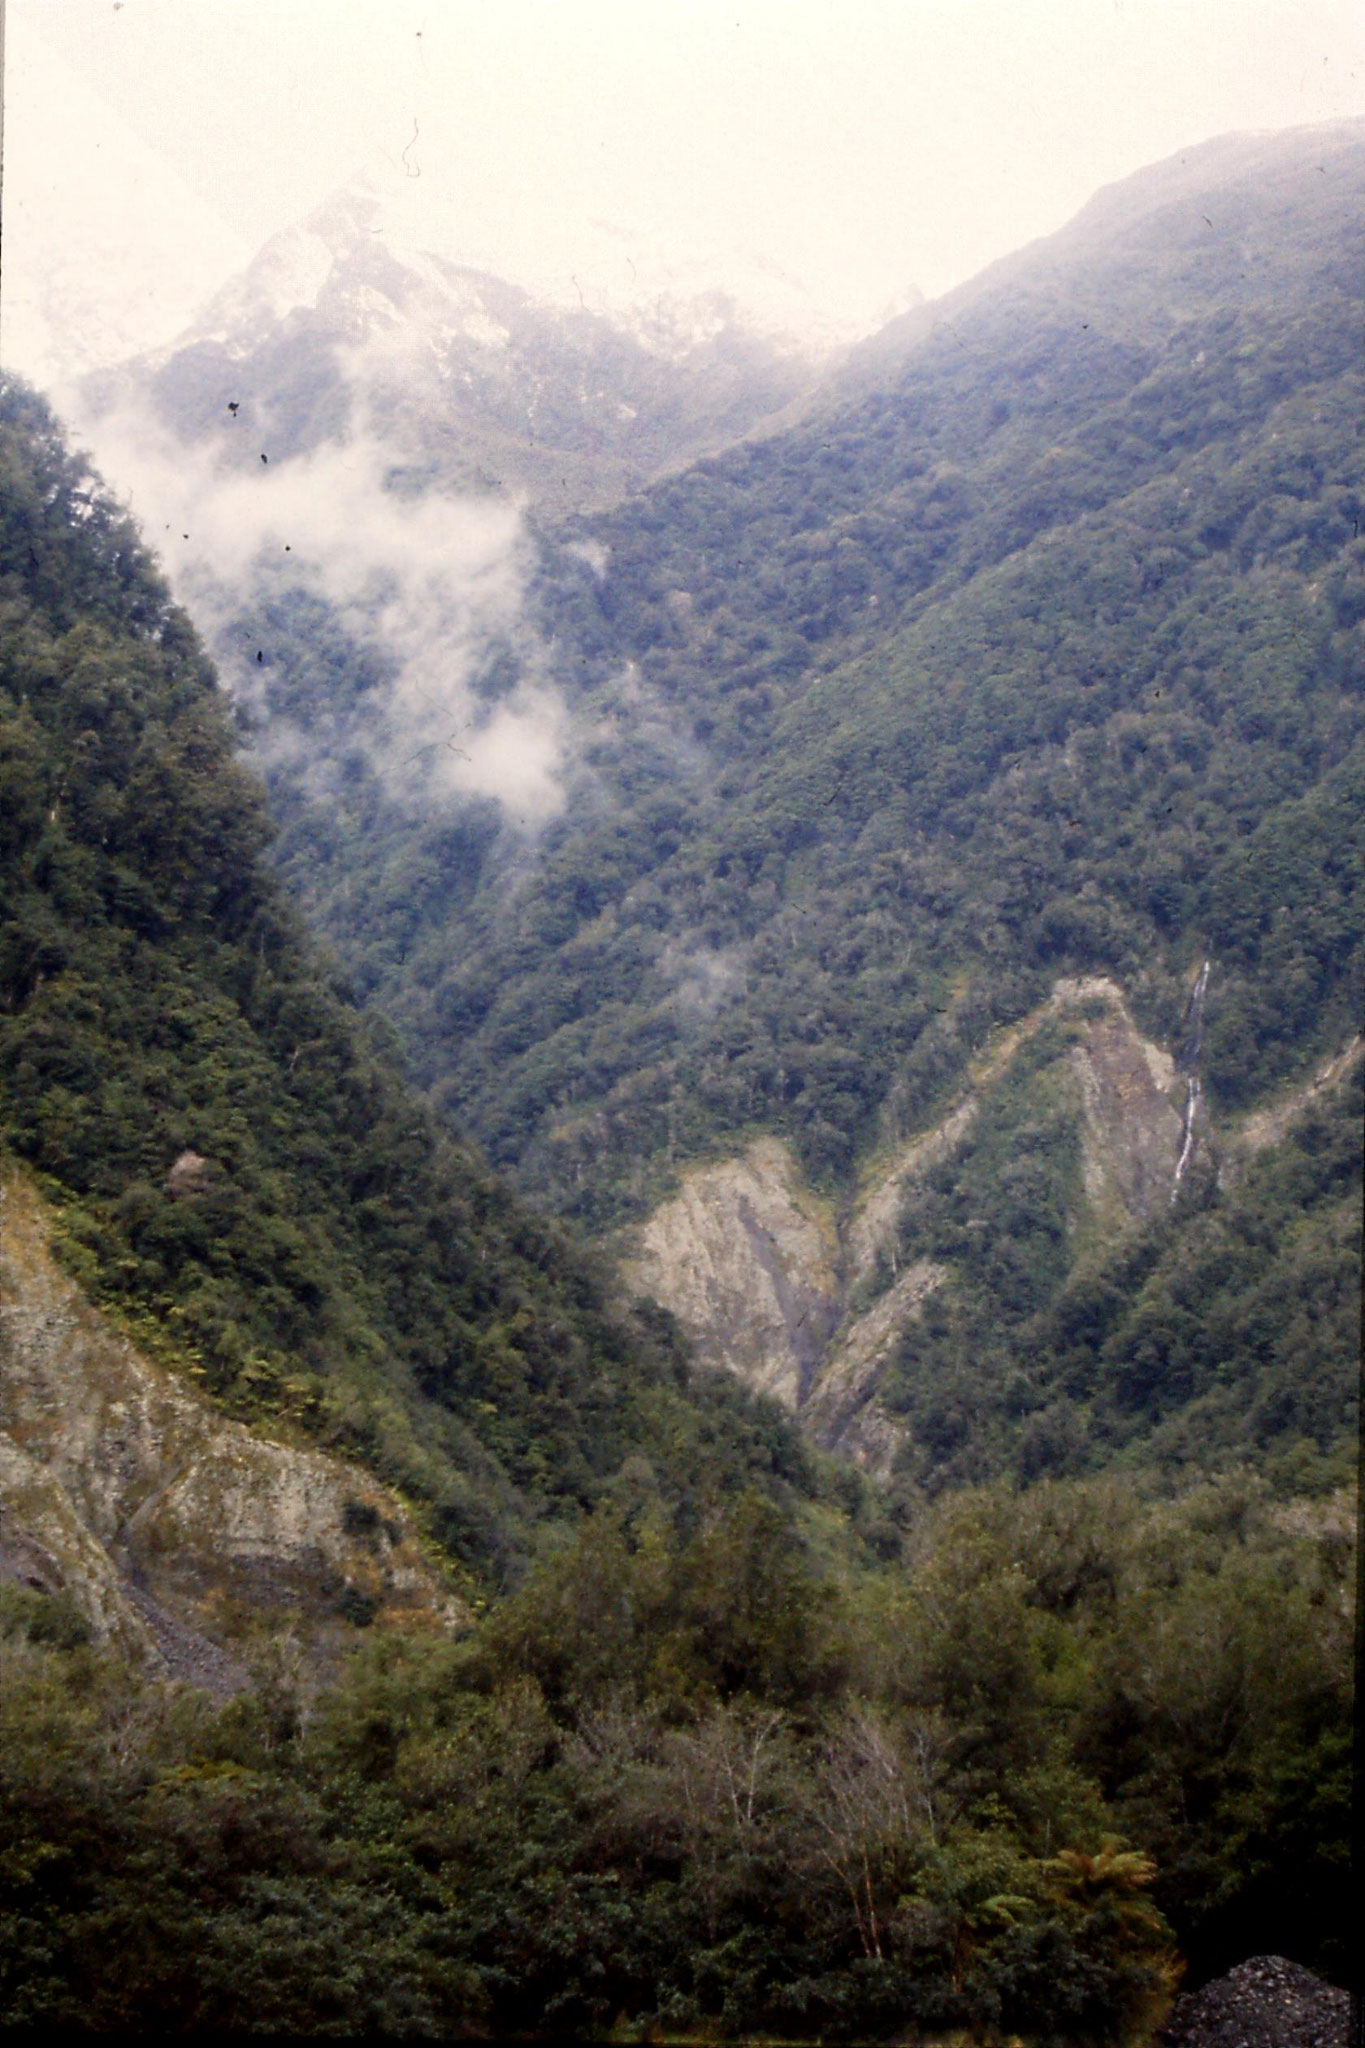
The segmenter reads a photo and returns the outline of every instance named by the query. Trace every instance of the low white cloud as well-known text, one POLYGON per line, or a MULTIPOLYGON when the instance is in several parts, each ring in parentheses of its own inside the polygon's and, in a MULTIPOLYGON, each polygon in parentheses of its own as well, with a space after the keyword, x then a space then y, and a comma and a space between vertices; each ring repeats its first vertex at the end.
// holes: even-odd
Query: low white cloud
MULTIPOLYGON (((566 731, 564 708, 524 624, 524 600, 531 555, 521 510, 503 501, 389 489, 391 455, 373 435, 362 434, 298 458, 249 470, 226 467, 209 449, 188 447, 128 411, 79 423, 101 474, 130 507, 217 660, 226 685, 260 712, 265 708, 264 668, 241 637, 243 608, 288 580, 324 595, 354 638, 379 650, 389 681, 369 698, 358 736, 393 798, 423 806, 444 793, 494 797, 518 824, 536 825, 559 809, 566 731), (490 703, 474 687, 480 665, 494 648, 511 649, 515 672, 490 703)), ((272 730, 268 721, 259 735, 263 759, 291 759, 302 745, 296 730, 272 730)))
POLYGON ((556 777, 559 764, 558 721, 548 716, 548 706, 544 703, 520 708, 500 707, 488 724, 471 737, 471 752, 464 771, 454 779, 476 789, 495 792, 524 822, 526 815, 543 816, 559 804, 559 791, 556 777))
POLYGON ((699 942, 690 944, 670 940, 659 953, 658 968, 674 982, 673 998, 683 1019, 690 1024, 707 1022, 742 994, 749 980, 744 953, 736 948, 716 949, 699 942))
POLYGON ((596 580, 600 582, 605 577, 611 553, 603 542, 593 539, 582 539, 568 542, 564 551, 571 556, 581 560, 588 566, 596 580))

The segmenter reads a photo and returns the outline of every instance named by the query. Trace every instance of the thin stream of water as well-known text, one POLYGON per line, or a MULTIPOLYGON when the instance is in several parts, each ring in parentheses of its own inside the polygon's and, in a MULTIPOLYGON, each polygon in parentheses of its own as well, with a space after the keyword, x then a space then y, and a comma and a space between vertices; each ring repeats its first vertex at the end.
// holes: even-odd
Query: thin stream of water
MULTIPOLYGON (((1173 1206, 1194 1148, 1196 1121, 1202 1088, 1196 1072, 1188 1073, 1182 1149, 1175 1170, 1170 1200, 1173 1206)), ((1191 1069, 1195 1068, 1202 1045, 1203 1011, 1211 964, 1209 959, 1204 960, 1191 997, 1188 1012, 1190 1027, 1186 1042, 1185 1064, 1191 1069)))

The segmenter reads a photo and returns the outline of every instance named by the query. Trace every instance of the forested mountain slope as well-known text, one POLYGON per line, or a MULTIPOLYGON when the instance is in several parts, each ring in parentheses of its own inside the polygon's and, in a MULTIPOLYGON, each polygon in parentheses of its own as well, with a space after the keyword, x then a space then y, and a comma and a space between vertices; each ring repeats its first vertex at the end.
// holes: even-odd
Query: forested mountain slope
POLYGON ((0 393, 0 705, 0 1111, 4 1145, 37 1173, 60 1210, 64 1257, 92 1297, 118 1313, 131 1333, 235 1413, 337 1448, 408 1491, 442 1544, 478 1576, 516 1573, 538 1520, 580 1513, 631 1456, 653 1458, 664 1493, 802 1481, 802 1461, 783 1424, 744 1403, 729 1384, 694 1388, 667 1338, 609 1312, 601 1283, 556 1226, 530 1214, 467 1150, 443 1135, 398 1077, 381 1028, 363 1023, 305 938, 262 859, 270 834, 260 786, 234 759, 230 718, 199 645, 129 524, 62 443, 40 401, 12 382, 0 393))
MULTIPOLYGON (((1006 1032, 1047 1015, 1059 983, 1100 976, 1167 1068, 1158 1179, 1122 1216, 1086 1191, 1082 1076, 1055 1035, 1034 1046, 1035 1078, 992 1069, 1015 1100, 996 1114, 1000 1173, 959 1150, 938 1162, 933 1211, 885 1239, 883 1269, 926 1258, 953 1277, 935 1298, 953 1412, 970 1416, 985 1325, 1017 1458, 1107 1457, 1208 1394, 1207 1372, 1138 1305, 1232 1223, 1218 1176, 1241 1119, 1345 1050, 1359 1024, 1360 628, 1365 602, 1358 428, 1365 396, 1358 349, 1365 138, 1352 126, 1212 144, 1104 194, 1068 229, 880 336, 802 426, 714 459, 572 529, 542 535, 538 643, 572 715, 560 812, 530 841, 509 835, 494 804, 405 811, 365 761, 362 661, 354 645, 308 663, 277 606, 266 702, 313 734, 306 768, 276 767, 282 866, 362 984, 401 1024, 419 1075, 531 1193, 602 1233, 647 1217, 688 1167, 776 1139, 830 1216, 834 1284, 825 1331, 869 1304, 850 1295, 858 1212, 904 1148, 948 1125, 1006 1032), (1108 1303, 1067 1386, 1058 1390, 1054 1323, 1088 1319, 1097 1290, 1108 1303), (1133 1391, 1128 1420, 1092 1429, 1095 1371, 1133 1391), (320 755, 344 766, 316 801, 320 755)), ((1337 1305, 1350 1293, 1353 1167, 1328 1165, 1316 1139, 1324 1211, 1301 1227, 1263 1221, 1285 1280, 1266 1307, 1276 1334, 1207 1366, 1279 1358, 1252 1440, 1338 1441, 1350 1407, 1352 1341, 1333 1309, 1304 1354, 1290 1306, 1325 1259, 1337 1305), (1290 1396, 1283 1381, 1303 1372, 1324 1394, 1290 1396)), ((947 1469, 959 1424, 922 1414, 917 1469, 947 1469)), ((968 1421, 967 1470, 999 1461, 968 1421)), ((906 1364, 915 1408, 940 1371, 906 1364)), ((719 1350, 737 1333, 701 1316, 693 1327, 719 1350)))
MULTIPOLYGON (((202 651, 135 535, 22 387, 0 388, 0 1948, 0 2024, 112 2031, 763 2038, 1151 2042, 1175 1983, 1269 1948, 1335 1974, 1350 1967, 1351 1495, 1335 1490, 1358 1199, 1351 907, 1358 497, 1337 436, 1349 381, 1296 298, 1302 329, 1272 394, 1252 313, 1216 388, 1250 379, 1245 416, 1193 448, 1136 446, 1112 498, 995 561, 982 508, 963 510, 961 575, 891 581, 781 639, 784 589, 758 589, 734 539, 708 558, 694 538, 747 492, 795 598, 801 536, 751 450, 542 548, 541 617, 503 652, 534 651, 568 707, 556 815, 520 832, 492 796, 386 779, 371 729, 385 652, 317 592, 248 579, 263 686, 245 700, 287 821, 276 855, 365 984, 402 1011, 413 1058, 537 1189, 621 1238, 661 1294, 684 1246, 724 1249, 753 1364, 819 1435, 892 1472, 901 1500, 809 1453, 781 1411, 687 1367, 667 1316, 612 1307, 613 1283, 406 1090, 387 1026, 359 1014, 268 873, 269 825, 202 651), (250 1602, 263 1530, 277 1581, 308 1554, 295 1602, 328 1603, 333 1685, 321 1691, 293 1630, 175 1685, 137 1637, 180 1588, 250 1602), (108 1606, 56 1600, 43 1558, 66 1543, 108 1606), (439 1628, 443 1565, 469 1601, 460 1640, 439 1628)), ((1337 218, 1294 199, 1292 149, 1281 195, 1328 328, 1337 218)), ((877 403, 892 423, 915 404, 916 343, 877 403)), ((1142 419, 1140 366, 1103 404, 1142 419)), ((831 446, 871 400, 850 396, 821 428, 831 446)), ((820 435, 787 446, 819 479, 820 435)))
POLYGON ((21 1170, 7 1164, 0 1186, 0 1610, 17 1595, 50 1641, 88 1642, 164 1681, 185 1681, 225 1700, 247 1687, 251 1664, 286 1645, 298 1668, 316 1682, 334 1678, 358 1627, 439 1636, 472 1623, 468 1589, 401 1497, 353 1459, 227 1418, 191 1374, 131 1343, 121 1317, 96 1310, 54 1255, 61 1227, 21 1170))

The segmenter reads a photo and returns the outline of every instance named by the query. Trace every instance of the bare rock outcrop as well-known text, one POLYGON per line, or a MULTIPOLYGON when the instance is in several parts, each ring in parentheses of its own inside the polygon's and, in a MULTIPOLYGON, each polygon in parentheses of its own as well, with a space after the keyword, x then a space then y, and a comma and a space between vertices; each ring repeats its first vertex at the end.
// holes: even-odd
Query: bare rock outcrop
POLYGON ((143 1658, 153 1650, 154 1640, 146 1621, 129 1600, 128 1589, 105 1548, 83 1523, 70 1496, 55 1473, 20 1448, 8 1433, 0 1432, 0 1580, 49 1596, 68 1593, 96 1641, 143 1658))
POLYGON ((1176 1103, 1177 1073, 1171 1055, 1140 1034, 1116 985, 1096 977, 1085 982, 1059 984, 1052 1003, 1063 1008, 1062 993, 1076 991, 1096 1009, 1102 1000, 1105 1010, 1086 1019, 1081 1040, 1069 1050, 1069 1062, 1079 1084, 1082 1108, 1082 1160, 1086 1196, 1095 1220, 1111 1230, 1148 1217, 1169 1201, 1185 1133, 1184 1119, 1176 1103))
POLYGON ((656 1212, 641 1232, 638 1252, 625 1269, 631 1285, 667 1305, 687 1330, 703 1363, 732 1369, 750 1385, 794 1410, 800 1406, 842 1308, 837 1235, 784 1143, 771 1137, 755 1141, 740 1158, 696 1169, 685 1177, 679 1193, 656 1212))
POLYGON ((808 1432, 825 1447, 843 1452, 863 1467, 885 1477, 903 1434, 899 1425, 876 1406, 874 1399, 883 1371, 908 1323, 918 1314, 929 1294, 948 1277, 946 1267, 929 1260, 918 1260, 901 1272, 891 1288, 837 1334, 801 1413, 808 1432))
MULTIPOLYGON (((967 1143, 982 1108, 1025 1044, 1049 1023, 1065 1020, 1071 1041, 1061 1053, 1080 1141, 1083 1199, 1072 1218, 1076 1256, 1112 1245, 1168 1206, 1190 1162, 1217 1146, 1223 1175, 1283 1136, 1309 1103, 1349 1074, 1365 1048, 1358 1037, 1299 1087, 1225 1131, 1211 1132, 1197 1079, 1197 1037, 1177 1059, 1141 1033, 1120 987, 1107 976, 1059 978, 1045 1004, 996 1035, 968 1071, 961 1094, 931 1128, 916 1133, 869 1168, 856 1201, 836 1226, 785 1144, 772 1136, 753 1142, 739 1158, 695 1168, 643 1227, 626 1271, 634 1290, 652 1295, 678 1316, 704 1363, 727 1368, 794 1411, 813 1440, 880 1474, 888 1473, 904 1432, 877 1396, 899 1341, 937 1288, 952 1283, 949 1267, 925 1258, 906 1262, 902 1249, 903 1219, 934 1171, 967 1143)), ((1190 1005, 1198 1011, 1209 970, 1206 962, 1195 981, 1190 1005)))
POLYGON ((88 1301, 51 1255, 51 1218, 29 1181, 12 1171, 0 1183, 0 1572, 40 1590, 67 1592, 98 1640, 136 1650, 163 1668, 223 1692, 241 1679, 234 1646, 275 1628, 288 1629, 324 1665, 356 1620, 409 1629, 448 1629, 466 1619, 466 1610, 429 1554, 405 1504, 366 1473, 319 1451, 270 1440, 225 1417, 181 1378, 146 1357, 88 1301))
POLYGON ((845 1230, 849 1286, 867 1281, 877 1270, 879 1262, 895 1254, 903 1205, 913 1189, 933 1168, 952 1155, 975 1121, 980 1097, 974 1091, 965 1095, 938 1125, 908 1141, 869 1183, 845 1230))
POLYGON ((871 1169, 851 1211, 836 1230, 786 1145, 774 1137, 757 1140, 737 1159, 695 1168, 645 1225, 627 1267, 628 1281, 676 1313, 704 1363, 725 1367, 797 1413, 812 1439, 882 1473, 888 1470, 902 1436, 899 1424, 877 1402, 878 1387, 902 1334, 950 1273, 929 1259, 899 1267, 902 1216, 932 1172, 963 1146, 988 1096, 1028 1039, 1060 1015, 1075 1023, 1078 1036, 1066 1053, 1079 1119, 1088 1225, 1106 1239, 1141 1222, 1169 1200, 1187 1131, 1174 1059, 1140 1033, 1119 987, 1106 976, 1059 979, 1047 1003, 997 1035, 969 1070, 962 1093, 933 1127, 914 1134, 871 1169))
POLYGON ((1336 1054, 1317 1069, 1309 1080, 1287 1091, 1269 1105, 1244 1117, 1230 1135, 1227 1158, 1223 1168, 1224 1178, 1233 1178, 1250 1159, 1283 1139, 1299 1116, 1319 1097, 1327 1093, 1350 1074, 1365 1052, 1365 1039, 1358 1033, 1336 1054))

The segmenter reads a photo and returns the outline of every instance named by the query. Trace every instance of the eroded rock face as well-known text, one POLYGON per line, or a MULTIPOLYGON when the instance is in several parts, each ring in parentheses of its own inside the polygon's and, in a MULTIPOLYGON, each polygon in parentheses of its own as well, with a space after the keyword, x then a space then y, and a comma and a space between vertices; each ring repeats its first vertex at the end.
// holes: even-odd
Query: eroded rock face
POLYGON ((71 1498, 53 1471, 25 1453, 7 1433, 0 1432, 0 1580, 50 1596, 69 1593, 96 1641, 143 1658, 153 1651, 154 1641, 146 1622, 128 1599, 128 1590, 106 1549, 83 1524, 71 1498))
POLYGON ((727 1368, 794 1411, 800 1406, 843 1306, 836 1234, 784 1143, 768 1137, 752 1144, 741 1158, 696 1170, 687 1176, 678 1195, 659 1209, 642 1231, 638 1253, 626 1268, 631 1284, 669 1307, 688 1332, 703 1363, 727 1368))
POLYGON ((845 1232, 849 1285, 854 1286, 871 1278, 881 1260, 892 1257, 898 1240, 902 1207, 911 1190, 925 1179, 931 1169, 952 1155, 974 1122, 979 1108, 978 1095, 969 1092, 935 1128, 917 1136, 899 1150, 893 1162, 873 1179, 850 1219, 845 1232))
POLYGON ((365 1473, 322 1453, 270 1441, 223 1416, 184 1383, 142 1355, 83 1296, 50 1254, 48 1216, 24 1177, 11 1172, 0 1184, 0 1573, 41 1590, 68 1592, 98 1641, 118 1644, 221 1693, 243 1678, 233 1645, 275 1625, 292 1630, 324 1664, 358 1618, 403 1628, 442 1629, 458 1626, 467 1613, 428 1557, 405 1505, 365 1473))
MULTIPOLYGON (((1080 1140, 1084 1199, 1073 1218, 1076 1256, 1112 1244, 1169 1205, 1183 1170, 1214 1145, 1194 1072, 1141 1034, 1119 986, 1106 976, 1060 978, 1046 1003, 996 1036, 967 1073, 962 1092, 935 1126, 915 1134, 871 1167, 848 1214, 832 1221, 785 1144, 774 1138, 760 1139, 738 1159, 696 1168, 643 1228, 628 1279, 677 1314, 704 1363, 727 1368, 797 1413, 812 1439, 881 1475, 889 1472, 904 1431, 879 1402, 879 1389, 902 1335, 937 1288, 952 1284, 951 1269, 928 1259, 906 1262, 901 1249, 902 1218, 935 1169, 967 1143, 982 1106, 1031 1036, 1062 1017, 1073 1029, 1064 1057, 1080 1140)), ((1365 1051, 1358 1037, 1305 1084, 1215 1137, 1225 1176, 1264 1146, 1279 1142, 1313 1097, 1341 1080, 1365 1051)))
POLYGON ((882 1374, 907 1324, 919 1313, 926 1299, 948 1276, 947 1268, 933 1261, 919 1260, 908 1266, 866 1312, 846 1324, 833 1341, 803 1410, 803 1419, 811 1435, 826 1448, 841 1451, 868 1470, 886 1478, 904 1431, 876 1405, 875 1397, 882 1374))
POLYGON ((1226 1178, 1234 1178, 1243 1165, 1262 1151, 1282 1140, 1298 1116, 1318 1097, 1334 1087, 1352 1071, 1365 1052, 1365 1041, 1358 1033, 1343 1049, 1319 1068, 1308 1081, 1289 1090, 1269 1105, 1244 1117, 1232 1133, 1224 1173, 1226 1178))
POLYGON ((1082 1035, 1067 1054, 1077 1094, 1087 1206, 1094 1226, 1108 1235, 1133 1226, 1169 1200, 1184 1137, 1179 1078, 1171 1056, 1139 1034, 1119 987, 1104 976, 1059 980, 1048 1003, 998 1036, 968 1074, 962 1094, 936 1126, 913 1136, 869 1174, 851 1211, 835 1229, 786 1146, 774 1137, 757 1141, 739 1159, 695 1169, 643 1229, 628 1279, 677 1314, 704 1363, 726 1367, 799 1414, 812 1439, 884 1474, 901 1440, 901 1426, 877 1404, 877 1388, 900 1337, 934 1290, 951 1278, 946 1267, 924 1259, 897 1270, 902 1213, 917 1188, 967 1140, 982 1104, 1028 1038, 1061 1013, 1075 1020, 1082 1035))
POLYGON ((1177 1076, 1173 1058, 1139 1033, 1116 986, 1101 983, 1108 1013, 1087 1020, 1082 1041, 1070 1049, 1069 1061, 1079 1084, 1083 1112, 1082 1157, 1086 1197, 1098 1221, 1111 1227, 1145 1219, 1169 1201, 1185 1134, 1184 1118, 1176 1102, 1177 1076))

